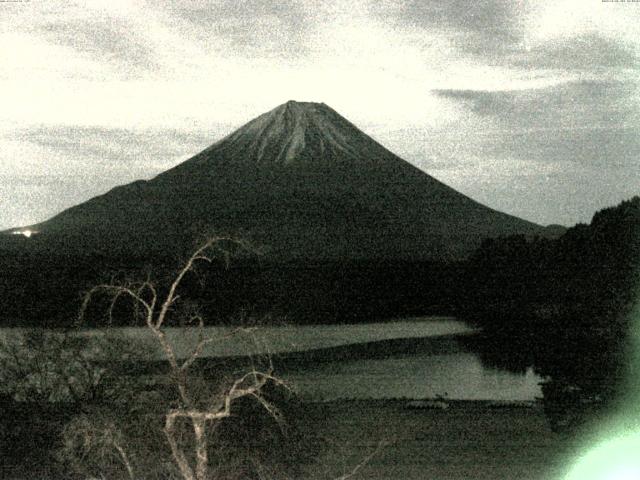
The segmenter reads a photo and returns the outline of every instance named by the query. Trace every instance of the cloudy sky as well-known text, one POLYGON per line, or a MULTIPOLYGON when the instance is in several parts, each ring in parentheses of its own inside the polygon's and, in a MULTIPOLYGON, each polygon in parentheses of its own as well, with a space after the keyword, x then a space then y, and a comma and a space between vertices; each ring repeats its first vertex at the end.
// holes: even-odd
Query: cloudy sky
POLYGON ((0 11, 0 229, 37 222, 119 184, 154 175, 190 157, 246 121, 290 99, 325 102, 396 153, 456 189, 492 207, 538 222, 570 225, 590 220, 594 211, 640 193, 640 4, 591 0, 346 0, 330 2, 317 0, 95 1, 1 0, 0 11))

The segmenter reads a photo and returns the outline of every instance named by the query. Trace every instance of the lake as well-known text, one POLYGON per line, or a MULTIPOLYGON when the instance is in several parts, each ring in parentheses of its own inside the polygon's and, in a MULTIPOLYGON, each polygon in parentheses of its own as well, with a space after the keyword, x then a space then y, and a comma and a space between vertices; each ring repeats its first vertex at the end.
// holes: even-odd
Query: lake
POLYGON ((343 399, 385 399, 402 398, 415 399, 434 398, 441 395, 449 399, 467 400, 532 401, 542 396, 538 383, 542 380, 530 369, 524 374, 495 370, 483 365, 476 353, 463 351, 461 346, 461 353, 433 354, 420 354, 382 359, 359 359, 352 361, 333 362, 322 364, 315 368, 307 368, 286 372, 285 378, 293 384, 302 398, 320 401, 343 399))
MULTIPOLYGON (((478 332, 465 323, 450 317, 421 317, 400 319, 381 323, 346 325, 266 326, 254 331, 226 337, 233 329, 224 327, 206 327, 206 336, 222 340, 208 344, 203 352, 203 357, 232 357, 270 353, 276 356, 297 355, 303 357, 319 352, 323 355, 311 356, 313 361, 287 362, 282 374, 303 399, 324 401, 348 398, 357 399, 377 399, 398 398, 421 399, 442 395, 450 399, 473 400, 530 401, 542 395, 538 383, 542 380, 530 370, 523 375, 490 368, 482 363, 479 355, 464 341, 464 337, 478 332)), ((146 328, 124 328, 108 330, 89 330, 81 333, 89 338, 102 335, 133 338, 148 345, 155 346, 151 333, 146 328)), ((198 334, 195 329, 167 328, 167 336, 175 346, 178 356, 185 357, 197 341, 198 334)), ((150 353, 151 359, 163 359, 160 350, 153 348, 150 353)), ((9 335, 15 329, 3 329, 3 335, 9 335)))

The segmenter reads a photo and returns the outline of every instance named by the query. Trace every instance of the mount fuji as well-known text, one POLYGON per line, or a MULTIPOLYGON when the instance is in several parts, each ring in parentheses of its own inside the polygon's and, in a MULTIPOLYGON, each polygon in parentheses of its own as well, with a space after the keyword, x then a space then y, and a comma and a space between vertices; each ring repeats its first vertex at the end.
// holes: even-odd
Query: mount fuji
POLYGON ((422 260, 462 258, 486 238, 515 234, 529 235, 544 232, 543 227, 489 208, 452 189, 389 151, 325 104, 290 101, 258 117, 193 157, 153 178, 114 188, 109 192, 66 210, 45 222, 28 227, 37 233, 38 241, 62 246, 66 249, 97 252, 112 255, 126 254, 143 255, 164 254, 193 243, 193 236, 203 230, 242 236, 263 247, 271 259, 381 259, 422 260))

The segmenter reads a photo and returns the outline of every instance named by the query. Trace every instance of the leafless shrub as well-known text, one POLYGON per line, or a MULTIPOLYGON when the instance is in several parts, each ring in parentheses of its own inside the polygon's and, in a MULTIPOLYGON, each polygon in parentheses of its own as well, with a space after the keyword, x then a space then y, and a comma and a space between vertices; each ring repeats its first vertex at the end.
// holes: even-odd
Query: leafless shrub
MULTIPOLYGON (((83 322, 93 298, 98 296, 107 297, 107 316, 111 318, 120 301, 126 298, 133 306, 132 313, 135 319, 142 322, 151 333, 161 350, 169 371, 167 388, 163 397, 146 397, 138 396, 133 407, 149 417, 147 433, 138 431, 129 436, 128 442, 139 449, 141 439, 150 448, 161 451, 168 446, 167 454, 174 466, 173 474, 184 480, 209 480, 215 478, 287 478, 285 473, 269 467, 267 462, 247 445, 237 456, 238 445, 229 439, 235 435, 232 419, 233 415, 253 421, 258 418, 257 406, 272 423, 266 429, 286 431, 284 418, 273 396, 274 391, 287 391, 287 386, 275 373, 270 356, 256 359, 244 372, 230 376, 222 371, 205 375, 195 367, 201 359, 206 347, 212 343, 224 341, 239 333, 252 333, 254 328, 241 327, 215 336, 207 335, 205 320, 196 305, 183 299, 180 292, 183 281, 196 273, 198 265, 212 263, 217 257, 229 262, 229 246, 252 252, 250 244, 227 237, 211 237, 195 250, 165 286, 150 280, 99 284, 86 293, 78 319, 83 322), (197 329, 197 338, 187 356, 180 356, 166 329, 169 323, 177 320, 183 327, 197 329), (156 412, 163 419, 161 428, 153 419, 156 412), (157 431, 163 432, 165 443, 161 446, 157 431), (167 398, 170 391, 175 396, 167 398)), ((142 459, 132 459, 126 447, 126 436, 119 432, 114 423, 106 423, 98 417, 86 417, 69 427, 66 438, 70 447, 83 446, 82 452, 104 455, 109 451, 131 478, 142 459)), ((365 463, 369 461, 368 457, 340 477, 344 480, 357 474, 365 463)), ((164 465, 163 478, 172 478, 170 465, 164 465)), ((272 456, 282 455, 271 448, 272 456)))
POLYGON ((214 237, 209 239, 193 252, 171 281, 165 293, 160 293, 160 288, 149 279, 141 282, 129 282, 122 284, 104 284, 95 286, 86 294, 80 313, 80 321, 83 319, 92 297, 99 293, 106 293, 111 297, 107 314, 111 315, 118 301, 124 297, 134 302, 134 316, 142 319, 160 346, 169 367, 171 381, 176 388, 178 396, 176 405, 165 412, 163 430, 170 449, 172 458, 178 467, 183 480, 210 480, 209 441, 209 430, 215 427, 218 422, 231 416, 234 403, 243 398, 253 398, 274 418, 278 418, 279 412, 262 392, 268 384, 285 385, 275 374, 271 363, 265 368, 254 368, 235 379, 217 395, 202 398, 195 395, 189 370, 201 356, 207 344, 226 339, 205 336, 204 319, 197 309, 190 305, 181 312, 189 324, 198 329, 198 340, 186 358, 178 358, 175 347, 166 335, 166 327, 170 314, 174 316, 181 299, 179 289, 186 276, 193 272, 199 263, 211 263, 218 254, 228 263, 229 253, 223 246, 230 243, 251 251, 249 244, 226 237, 214 237), (192 437, 190 442, 182 441, 181 422, 190 425, 192 437))
POLYGON ((115 373, 112 368, 114 362, 135 362, 147 355, 145 346, 114 333, 107 338, 102 335, 96 335, 89 338, 74 332, 58 332, 33 329, 20 332, 8 332, 0 341, 0 389, 2 393, 16 401, 42 403, 73 403, 79 405, 120 397, 128 388, 123 383, 127 381, 127 377, 115 373))
POLYGON ((60 456, 75 472, 87 478, 98 478, 104 475, 104 463, 112 465, 114 472, 110 472, 123 478, 136 479, 132 460, 127 450, 128 441, 115 422, 110 419, 96 414, 90 415, 83 414, 74 418, 66 427, 63 436, 63 445, 60 456))

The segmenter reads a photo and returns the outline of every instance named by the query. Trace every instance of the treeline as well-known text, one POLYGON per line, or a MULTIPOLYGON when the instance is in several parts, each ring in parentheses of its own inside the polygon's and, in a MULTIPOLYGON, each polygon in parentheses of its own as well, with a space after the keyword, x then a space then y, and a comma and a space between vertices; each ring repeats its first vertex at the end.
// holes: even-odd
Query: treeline
POLYGON ((631 310, 638 297, 640 273, 640 196, 613 207, 597 212, 589 225, 579 224, 569 229, 563 236, 554 240, 516 236, 484 242, 468 262, 461 314, 484 328, 486 361, 516 370, 533 366, 537 372, 551 380, 548 391, 578 392, 581 398, 606 400, 614 397, 627 369, 631 310))
POLYGON ((26 247, 20 248, 11 245, 0 249, 0 293, 1 297, 0 324, 4 327, 20 327, 33 326, 49 328, 68 327, 73 325, 78 314, 83 294, 97 283, 110 281, 115 278, 140 278, 146 270, 144 259, 132 258, 118 260, 102 256, 86 254, 76 254, 26 247))
MULTIPOLYGON (((460 263, 450 263, 364 260, 276 262, 260 255, 235 255, 227 262, 223 255, 214 264, 203 264, 185 280, 183 295, 197 305, 210 324, 226 324, 248 317, 264 321, 294 323, 353 323, 374 321, 409 315, 432 314, 455 314, 459 279, 464 266, 460 263)), ((31 240, 20 248, 0 249, 0 291, 2 295, 1 326, 28 326, 65 327, 73 325, 80 307, 83 293, 99 283, 124 283, 131 280, 144 280, 149 276, 159 288, 167 285, 166 279, 174 273, 181 258, 107 256, 103 255, 77 254, 32 247, 31 240)), ((131 325, 131 313, 125 302, 121 302, 110 321, 112 325, 131 325)), ((108 321, 102 315, 89 315, 95 327, 108 321)), ((98 304, 94 310, 104 312, 104 305, 98 304)))

